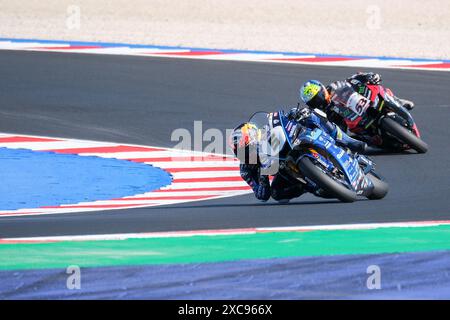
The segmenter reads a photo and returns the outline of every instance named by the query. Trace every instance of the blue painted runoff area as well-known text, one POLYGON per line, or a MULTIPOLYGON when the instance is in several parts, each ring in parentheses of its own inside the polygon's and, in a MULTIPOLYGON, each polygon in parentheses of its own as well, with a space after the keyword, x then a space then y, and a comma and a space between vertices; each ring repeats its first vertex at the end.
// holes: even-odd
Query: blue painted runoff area
POLYGON ((65 154, 59 154, 51 152, 39 152, 23 149, 16 149, 0 148, 0 210, 13 210, 23 208, 35 208, 43 206, 51 206, 65 204, 72 204, 86 201, 105 200, 138 194, 151 191, 170 184, 172 180, 171 175, 162 169, 139 163, 123 160, 65 154))
POLYGON ((87 268, 81 268, 81 289, 68 290, 66 284, 68 275, 65 269, 19 270, 0 271, 0 300, 7 299, 412 299, 450 299, 450 277, 448 267, 450 263, 450 251, 424 252, 392 254, 346 255, 235 261, 219 263, 181 264, 87 268))

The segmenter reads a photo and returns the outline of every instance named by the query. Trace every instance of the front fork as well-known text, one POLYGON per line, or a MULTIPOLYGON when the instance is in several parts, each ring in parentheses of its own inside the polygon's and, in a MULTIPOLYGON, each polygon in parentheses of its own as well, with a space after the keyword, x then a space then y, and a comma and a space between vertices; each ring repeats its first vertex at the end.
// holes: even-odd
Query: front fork
POLYGON ((375 167, 375 163, 368 157, 363 155, 357 154, 355 154, 354 157, 355 157, 359 164, 363 169, 364 174, 368 174, 369 172, 373 171, 375 167))

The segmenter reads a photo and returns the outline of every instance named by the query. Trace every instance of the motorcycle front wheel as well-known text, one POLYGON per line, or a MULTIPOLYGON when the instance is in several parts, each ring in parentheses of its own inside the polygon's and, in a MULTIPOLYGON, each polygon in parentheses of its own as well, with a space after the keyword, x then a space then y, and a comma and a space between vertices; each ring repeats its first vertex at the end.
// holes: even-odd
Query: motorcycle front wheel
POLYGON ((354 202, 357 197, 356 192, 349 189, 329 176, 315 165, 309 157, 304 157, 298 161, 298 165, 299 169, 304 175, 315 183, 326 192, 343 202, 354 202))
POLYGON ((426 153, 428 150, 428 145, 414 134, 405 127, 401 125, 392 119, 386 117, 381 120, 381 127, 387 132, 391 135, 395 137, 402 142, 406 144, 411 148, 415 150, 419 153, 426 153))
POLYGON ((367 198, 371 200, 377 200, 381 199, 385 197, 389 190, 389 185, 384 181, 374 175, 374 174, 370 173, 366 176, 373 182, 374 188, 371 193, 367 198))

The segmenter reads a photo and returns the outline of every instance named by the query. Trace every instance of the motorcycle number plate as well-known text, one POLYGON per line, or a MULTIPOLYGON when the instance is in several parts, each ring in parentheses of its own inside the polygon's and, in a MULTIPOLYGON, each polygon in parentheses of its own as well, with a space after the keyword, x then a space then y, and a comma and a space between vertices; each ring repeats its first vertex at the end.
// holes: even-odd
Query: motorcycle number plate
POLYGON ((361 95, 355 92, 349 98, 347 102, 347 104, 348 108, 352 110, 353 112, 359 116, 362 116, 370 105, 370 100, 367 99, 361 95))

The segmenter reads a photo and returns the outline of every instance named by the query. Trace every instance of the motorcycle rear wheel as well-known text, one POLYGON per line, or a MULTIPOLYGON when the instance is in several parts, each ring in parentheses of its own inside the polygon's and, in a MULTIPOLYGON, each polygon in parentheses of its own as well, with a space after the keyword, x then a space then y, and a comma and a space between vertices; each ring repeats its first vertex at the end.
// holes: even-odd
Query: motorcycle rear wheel
POLYGON ((318 185, 319 187, 323 189, 328 193, 332 195, 343 202, 354 202, 357 197, 356 192, 353 191, 347 188, 343 185, 336 181, 318 168, 316 166, 309 157, 303 157, 298 163, 298 167, 303 174, 318 185))

